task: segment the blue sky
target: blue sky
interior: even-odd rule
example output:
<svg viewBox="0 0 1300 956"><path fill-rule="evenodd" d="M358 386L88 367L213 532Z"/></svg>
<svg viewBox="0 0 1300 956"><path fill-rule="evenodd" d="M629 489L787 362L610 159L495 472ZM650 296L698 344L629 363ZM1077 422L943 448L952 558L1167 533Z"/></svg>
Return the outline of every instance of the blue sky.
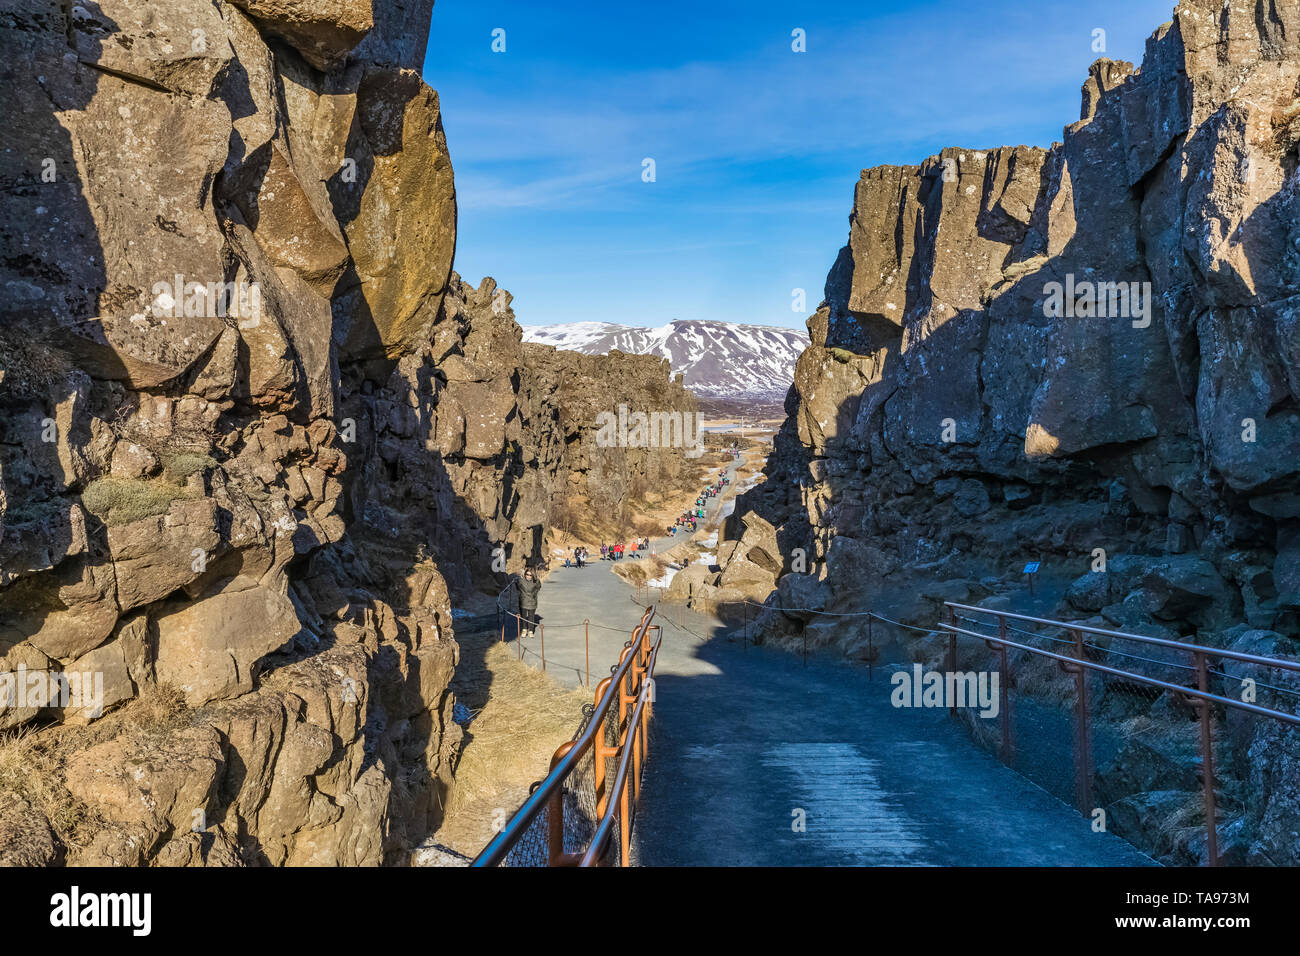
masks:
<svg viewBox="0 0 1300 956"><path fill-rule="evenodd" d="M820 300L826 274L846 238L854 185L862 168L889 163L916 163L945 146L1050 145L1077 116L1088 65L1100 55L1140 62L1147 36L1171 15L1174 0L913 0L803 3L745 2L554 4L508 0L437 0L423 76L439 93L460 201L456 269L471 283L488 274L513 293L515 314L523 326L594 320L657 326L679 317L800 327ZM791 32L805 30L807 52L793 53ZM792 311L792 289L807 290L806 309ZM505 53L492 52L493 30L505 30ZM1105 30L1106 54L1092 51L1096 29ZM655 182L642 181L645 158L655 161Z"/></svg>

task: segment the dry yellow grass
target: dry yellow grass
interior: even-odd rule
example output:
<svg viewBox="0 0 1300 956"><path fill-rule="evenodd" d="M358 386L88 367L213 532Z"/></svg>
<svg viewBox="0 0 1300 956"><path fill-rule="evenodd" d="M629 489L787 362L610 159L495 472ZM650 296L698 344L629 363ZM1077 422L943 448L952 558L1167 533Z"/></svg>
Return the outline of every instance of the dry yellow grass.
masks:
<svg viewBox="0 0 1300 956"><path fill-rule="evenodd" d="M645 584L649 581L661 578L665 573L669 562L660 556L649 555L640 559L616 563L612 569L614 573L622 577L631 584L639 586Z"/></svg>
<svg viewBox="0 0 1300 956"><path fill-rule="evenodd" d="M587 690L567 690L550 677L515 658L514 646L499 643L492 632L458 633L462 662L452 683L458 699L473 713L441 827L434 841L469 856L475 856L492 837L495 824L505 821L528 795L530 784L546 775L554 751L573 736L581 722L583 705L592 702Z"/></svg>
<svg viewBox="0 0 1300 956"><path fill-rule="evenodd" d="M20 727L0 734L0 791L13 793L26 800L46 817L55 833L65 846L74 849L88 845L102 825L94 809L76 799L65 786L65 765L73 754L112 739L125 731L165 732L186 725L190 714L179 692L164 687L127 704L89 725L57 725L39 729Z"/></svg>
<svg viewBox="0 0 1300 956"><path fill-rule="evenodd" d="M81 501L85 508L112 527L167 513L174 499L189 496L185 488L163 479L145 479L102 477L91 482L84 490Z"/></svg>

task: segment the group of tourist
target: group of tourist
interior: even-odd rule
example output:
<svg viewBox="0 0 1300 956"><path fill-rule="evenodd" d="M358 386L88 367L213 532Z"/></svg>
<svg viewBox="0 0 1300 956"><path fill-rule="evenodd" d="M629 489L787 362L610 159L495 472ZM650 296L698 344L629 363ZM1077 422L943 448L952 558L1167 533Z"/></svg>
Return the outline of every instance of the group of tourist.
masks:
<svg viewBox="0 0 1300 956"><path fill-rule="evenodd" d="M649 537L638 537L628 545L621 543L601 544L601 559L615 561L620 560L629 555L634 558L642 557L640 553L649 549Z"/></svg>
<svg viewBox="0 0 1300 956"><path fill-rule="evenodd" d="M698 526L698 522L704 518L708 499L720 495L725 487L730 483L730 479L724 470L713 483L705 487L696 500L693 507L682 514L677 520L675 524L667 529L668 536L673 536L680 530L690 533L694 533Z"/></svg>
<svg viewBox="0 0 1300 956"><path fill-rule="evenodd" d="M602 543L600 547L600 560L618 561L626 557L639 558L650 548L650 541L648 537L638 537L626 544L621 542L611 543ZM565 555L564 567L585 567L589 557L589 551L584 546L575 546L570 552Z"/></svg>
<svg viewBox="0 0 1300 956"><path fill-rule="evenodd" d="M532 637L539 626L537 606L541 582L534 568L530 564L517 579L520 637ZM707 500L720 494L731 481L724 470L714 482L704 488L696 500L693 508L683 513L667 531L670 536L675 535L679 529L695 532L699 520L704 518ZM637 537L627 545L620 543L602 543L600 547L601 560L618 561L629 555L633 558L638 558L651 547L649 537ZM584 567L588 557L587 548L576 545L565 557L565 567Z"/></svg>

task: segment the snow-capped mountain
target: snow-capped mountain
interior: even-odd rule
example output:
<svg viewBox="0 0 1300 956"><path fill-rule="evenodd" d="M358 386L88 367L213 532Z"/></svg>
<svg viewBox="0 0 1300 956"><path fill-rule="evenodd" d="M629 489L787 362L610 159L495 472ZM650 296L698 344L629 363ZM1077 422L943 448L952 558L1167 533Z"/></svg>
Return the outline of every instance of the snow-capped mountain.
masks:
<svg viewBox="0 0 1300 956"><path fill-rule="evenodd" d="M781 402L793 380L795 362L810 340L806 331L768 326L735 324L716 321L677 320L659 328L638 328L603 322L580 322L524 329L524 340L590 354L603 354L615 349L630 354L654 354L669 359L674 372L683 372L685 384L703 398L760 399Z"/></svg>

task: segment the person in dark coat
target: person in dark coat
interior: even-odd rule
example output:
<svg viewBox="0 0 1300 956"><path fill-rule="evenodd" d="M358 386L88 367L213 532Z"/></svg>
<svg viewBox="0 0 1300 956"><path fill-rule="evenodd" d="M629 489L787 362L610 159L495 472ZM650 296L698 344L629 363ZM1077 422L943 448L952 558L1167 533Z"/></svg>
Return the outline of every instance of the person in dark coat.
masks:
<svg viewBox="0 0 1300 956"><path fill-rule="evenodd" d="M519 597L520 637L531 637L535 633L537 625L536 615L538 599L541 583L531 567L527 567L519 581L518 588Z"/></svg>

